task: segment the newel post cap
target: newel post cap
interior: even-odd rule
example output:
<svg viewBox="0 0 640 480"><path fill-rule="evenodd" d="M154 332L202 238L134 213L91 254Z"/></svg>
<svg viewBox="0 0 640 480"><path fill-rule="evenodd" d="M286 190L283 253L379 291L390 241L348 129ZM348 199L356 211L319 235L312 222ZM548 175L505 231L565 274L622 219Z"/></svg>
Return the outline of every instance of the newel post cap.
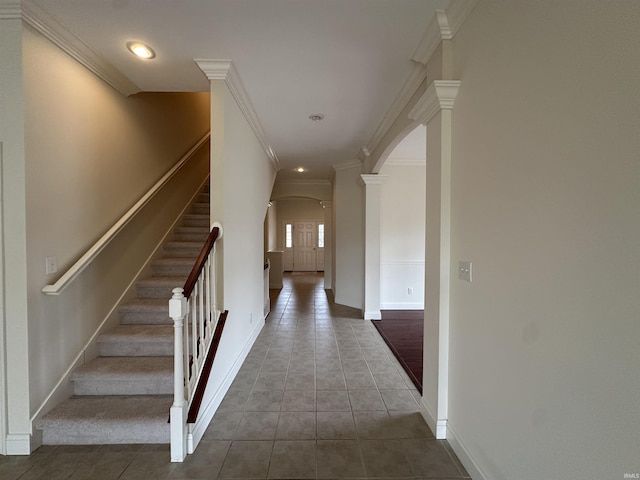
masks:
<svg viewBox="0 0 640 480"><path fill-rule="evenodd" d="M183 294L184 291L183 288L174 288L172 291L173 295L169 302L169 315L176 323L184 318L186 314L187 304L186 299Z"/></svg>

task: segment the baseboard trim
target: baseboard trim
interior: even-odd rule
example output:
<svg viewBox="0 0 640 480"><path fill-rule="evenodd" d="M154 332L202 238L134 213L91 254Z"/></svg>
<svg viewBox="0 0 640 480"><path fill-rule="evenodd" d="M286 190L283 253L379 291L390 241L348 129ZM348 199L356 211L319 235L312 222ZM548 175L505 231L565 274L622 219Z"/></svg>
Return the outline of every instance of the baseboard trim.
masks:
<svg viewBox="0 0 640 480"><path fill-rule="evenodd" d="M6 455L31 455L31 435L27 434L8 434L6 437Z"/></svg>
<svg viewBox="0 0 640 480"><path fill-rule="evenodd" d="M479 466L454 429L448 423L447 428L447 440L452 449L471 477L475 480L488 480L489 478Z"/></svg>
<svg viewBox="0 0 640 480"><path fill-rule="evenodd" d="M437 421L435 417L426 403L424 397L422 397L420 403L420 412L428 426L434 435L435 437L437 430Z"/></svg>
<svg viewBox="0 0 640 480"><path fill-rule="evenodd" d="M363 315L365 320L380 320L382 317L380 309L375 311L365 311Z"/></svg>
<svg viewBox="0 0 640 480"><path fill-rule="evenodd" d="M424 310L424 302L405 303L399 302L390 302L388 303L381 303L381 310Z"/></svg>
<svg viewBox="0 0 640 480"><path fill-rule="evenodd" d="M223 381L218 389L212 397L209 403L201 408L201 413L196 422L189 425L189 431L187 439L187 450L188 454L193 454L198 446L204 434L223 399L255 342L265 323L263 321L258 324L245 344L233 365L226 375Z"/></svg>

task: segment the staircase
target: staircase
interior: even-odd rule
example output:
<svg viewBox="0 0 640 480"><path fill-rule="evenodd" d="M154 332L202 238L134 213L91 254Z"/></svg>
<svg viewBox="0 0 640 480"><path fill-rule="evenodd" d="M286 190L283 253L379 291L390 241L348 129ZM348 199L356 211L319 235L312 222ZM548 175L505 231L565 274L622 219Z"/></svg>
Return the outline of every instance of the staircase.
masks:
<svg viewBox="0 0 640 480"><path fill-rule="evenodd" d="M136 282L136 299L119 307L120 325L101 334L97 341L99 356L78 369L71 376L75 395L47 413L35 426L43 432L43 444L59 445L155 443L170 443L169 414L173 399L173 356L174 328L168 312L168 303L172 289L183 285L209 233L209 193L207 188L198 196L189 213L183 216L182 225L174 230L173 240L163 245L163 256L152 263L152 276Z"/></svg>

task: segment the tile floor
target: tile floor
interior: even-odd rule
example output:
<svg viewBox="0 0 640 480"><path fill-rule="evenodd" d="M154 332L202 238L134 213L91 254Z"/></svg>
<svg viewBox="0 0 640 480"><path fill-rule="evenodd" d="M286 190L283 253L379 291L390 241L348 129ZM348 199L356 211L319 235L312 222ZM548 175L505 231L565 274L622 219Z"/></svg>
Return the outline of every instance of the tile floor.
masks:
<svg viewBox="0 0 640 480"><path fill-rule="evenodd" d="M418 393L371 323L358 318L357 310L335 304L323 288L323 274L286 274L284 289L272 292L272 310L264 328L249 354L195 453L182 464L169 463L168 445L43 446L29 457L0 457L0 477L4 480L18 479L165 480L259 479L455 479L470 478L446 442L436 440L419 413Z"/></svg>

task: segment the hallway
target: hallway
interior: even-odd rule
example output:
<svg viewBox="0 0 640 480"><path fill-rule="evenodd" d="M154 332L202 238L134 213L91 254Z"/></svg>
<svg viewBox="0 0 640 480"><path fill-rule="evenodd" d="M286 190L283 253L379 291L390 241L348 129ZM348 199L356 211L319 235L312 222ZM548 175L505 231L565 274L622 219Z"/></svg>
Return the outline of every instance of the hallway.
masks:
<svg viewBox="0 0 640 480"><path fill-rule="evenodd" d="M227 479L354 479L387 478L420 479L469 478L446 442L435 440L418 410L419 394L371 323L360 319L360 311L335 304L323 288L323 274L285 274L283 290L271 290L271 312L263 329L218 410L196 452L182 464L170 464L168 446L139 445L119 446L42 447L30 457L0 457L0 479L62 478L102 480L111 479L133 480L150 479L182 480Z"/></svg>

